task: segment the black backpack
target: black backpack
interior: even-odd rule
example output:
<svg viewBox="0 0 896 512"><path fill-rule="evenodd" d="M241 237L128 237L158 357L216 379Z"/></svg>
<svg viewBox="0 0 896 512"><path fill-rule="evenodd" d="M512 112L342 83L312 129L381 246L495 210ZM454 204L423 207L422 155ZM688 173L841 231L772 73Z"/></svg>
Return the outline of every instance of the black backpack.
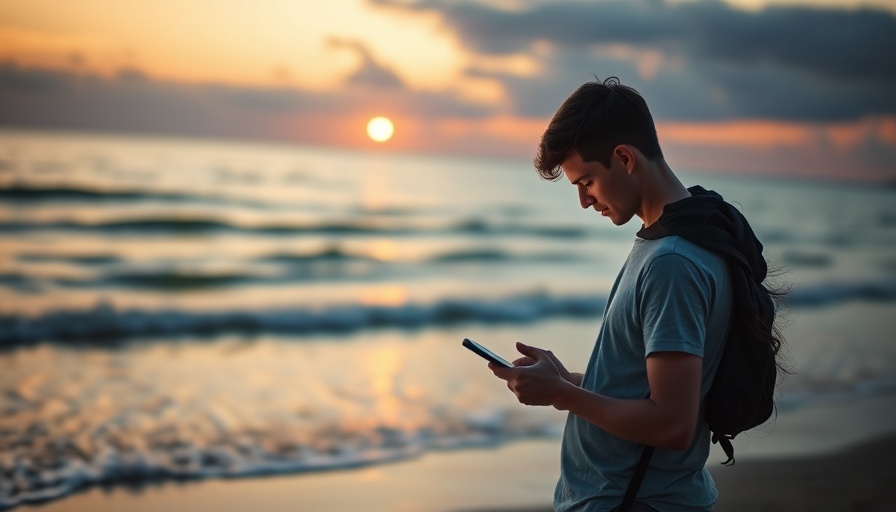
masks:
<svg viewBox="0 0 896 512"><path fill-rule="evenodd" d="M775 309L771 293L762 283L766 277L767 267L762 255L762 247L743 215L716 193L699 187L689 187L692 197L666 206L660 219L651 226L640 230L637 236L647 239L655 239L667 236L679 236L725 258L731 273L733 296L730 330L713 383L704 401L706 421L712 434L712 442L720 445L729 458L723 464L734 464L734 452L731 440L740 433L765 423L774 412L774 393L778 371L776 359L777 351L769 342L773 331ZM630 511L654 450L653 446L645 446L622 504L617 510Z"/></svg>
<svg viewBox="0 0 896 512"><path fill-rule="evenodd" d="M666 206L661 217L654 224L639 231L638 236L647 239L656 239L668 236L679 236L724 258L729 268L733 293L733 299L729 333L713 383L705 399L705 418L713 434L712 441L721 445L728 457L726 464L733 463L733 448L730 441L739 433L764 423L774 412L774 391L777 377L776 350L770 343L774 333L775 308L771 293L762 283L767 275L767 265L762 255L762 245L741 213L716 193L697 186L688 189L692 196Z"/></svg>
<svg viewBox="0 0 896 512"><path fill-rule="evenodd" d="M731 439L742 432L763 424L771 417L774 410L774 393L777 375L776 354L767 340L755 337L752 330L738 318L732 324L732 331L726 342L716 375L705 399L705 419L712 433L712 442L720 444L728 458L723 464L730 465L734 463L734 452ZM765 292L760 299L764 309L760 312L758 329L771 329L774 318L774 305L769 294Z"/></svg>

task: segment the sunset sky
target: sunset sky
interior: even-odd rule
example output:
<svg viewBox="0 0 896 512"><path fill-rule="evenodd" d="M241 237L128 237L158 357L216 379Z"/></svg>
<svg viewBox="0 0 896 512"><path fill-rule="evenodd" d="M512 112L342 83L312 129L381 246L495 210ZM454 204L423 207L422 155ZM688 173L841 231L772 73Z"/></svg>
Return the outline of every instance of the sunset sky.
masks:
<svg viewBox="0 0 896 512"><path fill-rule="evenodd" d="M584 81L613 75L642 92L653 110L668 161L675 169L896 180L896 0L733 0L729 1L617 0L408 0L151 0L0 0L0 128L39 128L175 136L222 137L380 150L531 159L541 132L560 103ZM365 133L368 119L383 115L394 121L395 135L385 143L372 142Z"/></svg>

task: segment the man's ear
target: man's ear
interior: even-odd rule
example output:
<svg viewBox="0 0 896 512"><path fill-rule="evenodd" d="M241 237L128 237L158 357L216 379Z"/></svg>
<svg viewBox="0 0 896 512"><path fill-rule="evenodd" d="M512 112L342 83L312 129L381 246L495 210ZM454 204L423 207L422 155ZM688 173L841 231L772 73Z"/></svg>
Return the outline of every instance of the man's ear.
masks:
<svg viewBox="0 0 896 512"><path fill-rule="evenodd" d="M618 158L625 167L627 172L630 174L634 170L636 159L636 154L631 147L624 145L619 145L614 148L614 156Z"/></svg>

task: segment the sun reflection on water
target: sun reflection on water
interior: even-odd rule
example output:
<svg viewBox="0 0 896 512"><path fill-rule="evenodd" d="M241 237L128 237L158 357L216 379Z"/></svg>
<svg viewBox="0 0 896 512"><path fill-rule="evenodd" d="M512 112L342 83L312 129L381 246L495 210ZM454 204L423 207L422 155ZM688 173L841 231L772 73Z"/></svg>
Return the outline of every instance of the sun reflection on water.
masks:
<svg viewBox="0 0 896 512"><path fill-rule="evenodd" d="M393 307L403 305L407 303L408 293L405 287L393 284L386 284L388 285L376 286L360 290L359 295L360 302L364 305L369 306L388 306Z"/></svg>

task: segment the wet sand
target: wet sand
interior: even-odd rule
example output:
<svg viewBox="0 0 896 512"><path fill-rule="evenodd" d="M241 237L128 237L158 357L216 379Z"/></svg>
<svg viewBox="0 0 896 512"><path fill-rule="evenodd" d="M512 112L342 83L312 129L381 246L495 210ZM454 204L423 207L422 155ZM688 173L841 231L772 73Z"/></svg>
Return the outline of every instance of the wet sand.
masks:
<svg viewBox="0 0 896 512"><path fill-rule="evenodd" d="M864 443L828 456L764 461L760 460L743 461L730 468L711 468L720 496L715 508L716 512L763 511L896 511L896 434L888 437Z"/></svg>
<svg viewBox="0 0 896 512"><path fill-rule="evenodd" d="M892 463L896 458L896 434L844 450L830 456L774 460L749 460L730 467L710 468L721 496L715 507L715 512L753 512L760 511L797 512L812 511L819 512L844 512L849 511L880 512L896 510L896 469ZM534 507L479 509L474 512L546 512L552 510L550 506Z"/></svg>

